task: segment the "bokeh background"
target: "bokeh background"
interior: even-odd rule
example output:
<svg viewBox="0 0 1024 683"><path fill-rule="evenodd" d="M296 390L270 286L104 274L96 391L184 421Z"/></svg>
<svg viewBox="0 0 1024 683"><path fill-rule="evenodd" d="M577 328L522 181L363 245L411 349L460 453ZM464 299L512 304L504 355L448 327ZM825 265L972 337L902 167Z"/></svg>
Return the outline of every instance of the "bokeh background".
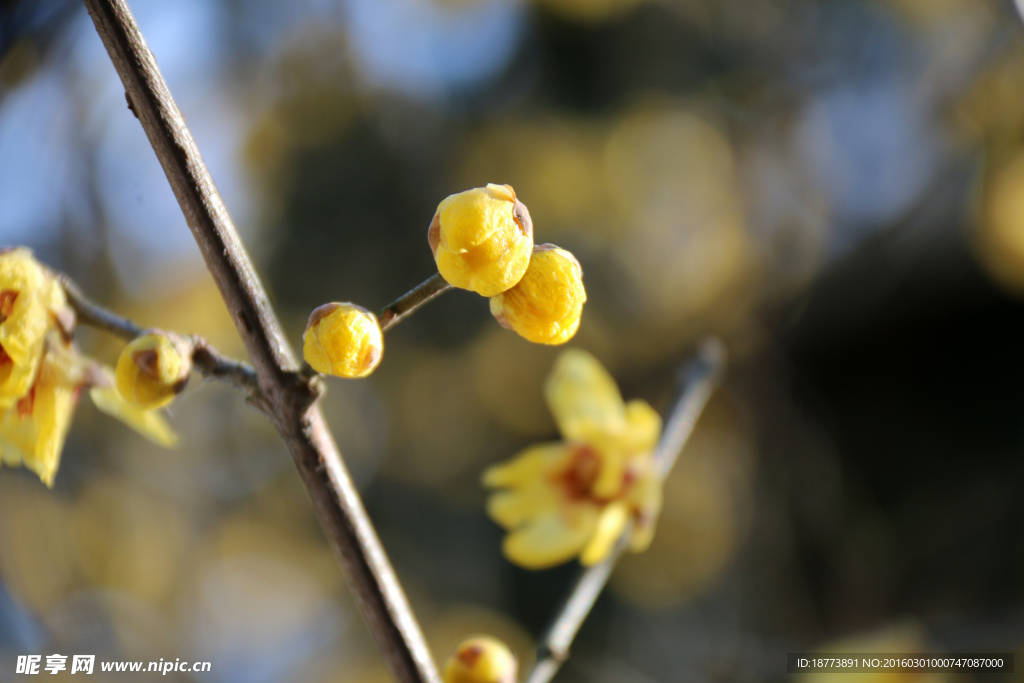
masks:
<svg viewBox="0 0 1024 683"><path fill-rule="evenodd" d="M131 0L132 7L296 346L310 309L333 299L379 308L435 271L424 236L435 207L446 194L491 182L512 184L533 213L537 239L572 249L584 266L589 299L575 345L594 352L613 372L626 394L664 408L676 369L703 333L718 333L730 347L732 366L666 487L666 507L651 551L622 561L558 680L603 683L785 680L785 652L843 647L878 652L1015 650L1024 643L1024 32L1012 2L1000 0ZM24 470L0 470L0 681L13 680L16 654L97 654L100 659L209 659L214 668L197 680L231 683L376 683L387 678L322 535L286 450L267 421L224 386L195 380L170 411L183 445L165 452L81 404L53 491ZM540 389L558 350L528 344L495 324L479 296L455 291L389 333L384 363L368 381L330 380L324 409L438 658L468 633L488 632L507 640L528 665L533 644L576 571L572 564L543 573L518 570L499 555L501 531L484 516L480 471L530 443L556 438ZM94 298L144 324L205 335L226 353L245 354L169 189L83 6L72 0L2 0L0 4L0 243L30 245L42 260L72 275ZM84 329L81 347L110 363L120 348L107 337Z"/></svg>

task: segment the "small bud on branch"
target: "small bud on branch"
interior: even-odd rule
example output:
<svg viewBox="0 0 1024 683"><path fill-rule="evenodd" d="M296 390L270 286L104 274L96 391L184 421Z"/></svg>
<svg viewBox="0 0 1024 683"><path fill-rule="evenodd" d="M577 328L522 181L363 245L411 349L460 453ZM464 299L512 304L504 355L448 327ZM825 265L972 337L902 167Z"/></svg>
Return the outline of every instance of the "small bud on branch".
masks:
<svg viewBox="0 0 1024 683"><path fill-rule="evenodd" d="M168 404L185 388L191 371L194 342L178 335L155 330L151 330L131 341L121 352L115 370L117 388L123 398L131 403L147 409L159 408Z"/></svg>
<svg viewBox="0 0 1024 683"><path fill-rule="evenodd" d="M321 373L348 378L361 378L373 373L383 357L383 335L376 316L366 309L354 304L334 302L320 306L311 313L303 337L303 356L312 368Z"/></svg>

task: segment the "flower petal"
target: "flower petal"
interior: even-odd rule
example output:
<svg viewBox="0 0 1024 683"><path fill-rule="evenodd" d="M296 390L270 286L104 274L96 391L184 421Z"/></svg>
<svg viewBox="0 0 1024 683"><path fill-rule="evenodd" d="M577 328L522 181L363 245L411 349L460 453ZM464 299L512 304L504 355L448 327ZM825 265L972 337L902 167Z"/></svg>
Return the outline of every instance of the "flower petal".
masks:
<svg viewBox="0 0 1024 683"><path fill-rule="evenodd" d="M124 400L114 387L96 387L90 389L90 396L94 404L102 411L120 420L139 433L157 444L167 447L171 447L177 444L178 437L160 414L152 410L145 410Z"/></svg>
<svg viewBox="0 0 1024 683"><path fill-rule="evenodd" d="M482 478L484 486L493 488L498 487L520 487L528 485L539 479L569 454L569 447L562 442L534 445L524 450L509 460L487 468L484 473Z"/></svg>
<svg viewBox="0 0 1024 683"><path fill-rule="evenodd" d="M580 561L584 566L591 566L605 559L609 554L625 528L629 517L629 508L624 502L620 501L605 507L599 518L593 535L586 545L581 554Z"/></svg>
<svg viewBox="0 0 1024 683"><path fill-rule="evenodd" d="M577 505L567 509L563 509L560 514L546 515L535 519L520 529L509 534L505 539L503 545L503 552L510 561L528 569L543 569L563 563L579 553L592 534L598 517L598 509L592 506Z"/></svg>
<svg viewBox="0 0 1024 683"><path fill-rule="evenodd" d="M631 401L626 405L625 412L626 423L625 446L627 450L637 453L647 453L653 450L659 439L662 429L662 420L660 416L646 401L636 399Z"/></svg>
<svg viewBox="0 0 1024 683"><path fill-rule="evenodd" d="M16 406L7 411L0 423L0 450L3 462L9 465L21 464L35 472L46 485L52 487L54 477L59 466L61 452L76 404L76 390L64 383L54 367L44 361L32 389L32 393Z"/></svg>
<svg viewBox="0 0 1024 683"><path fill-rule="evenodd" d="M567 440L587 442L595 432L621 432L625 427L625 408L617 385L600 363L590 353L577 349L570 349L560 355L545 388L547 401L562 434Z"/></svg>
<svg viewBox="0 0 1024 683"><path fill-rule="evenodd" d="M626 467L625 453L618 449L612 448L602 448L599 445L598 450L600 454L601 467L598 476L593 485L592 493L595 497L605 499L619 495L623 488L623 478Z"/></svg>
<svg viewBox="0 0 1024 683"><path fill-rule="evenodd" d="M656 528L656 518L646 522L635 524L629 540L630 544L629 548L631 552L638 553L645 551L651 545Z"/></svg>
<svg viewBox="0 0 1024 683"><path fill-rule="evenodd" d="M657 520L661 510L663 497L663 481L654 470L653 463L648 463L647 470L640 474L631 492L629 497L637 512L634 526L630 539L630 549L634 552L641 552L647 549L651 542L655 531Z"/></svg>
<svg viewBox="0 0 1024 683"><path fill-rule="evenodd" d="M10 408L29 391L36 374L38 364L43 352L43 342L41 338L32 350L28 359L22 363L17 363L0 352L0 409Z"/></svg>
<svg viewBox="0 0 1024 683"><path fill-rule="evenodd" d="M14 298L5 299L5 307L0 324L0 346L16 365L29 362L37 343L45 334L49 320L46 308L39 296L46 283L44 271L27 249L19 248L0 254L0 293Z"/></svg>
<svg viewBox="0 0 1024 683"><path fill-rule="evenodd" d="M534 485L493 494L487 502L487 513L497 523L507 529L514 529L535 518L556 512L559 503L558 494L554 487L541 481Z"/></svg>
<svg viewBox="0 0 1024 683"><path fill-rule="evenodd" d="M37 421L38 437L34 459L25 461L25 465L37 473L46 485L52 487L54 477L58 468L64 442L75 409L77 394L76 390L60 383L54 378L46 378L45 365L36 384L33 417Z"/></svg>

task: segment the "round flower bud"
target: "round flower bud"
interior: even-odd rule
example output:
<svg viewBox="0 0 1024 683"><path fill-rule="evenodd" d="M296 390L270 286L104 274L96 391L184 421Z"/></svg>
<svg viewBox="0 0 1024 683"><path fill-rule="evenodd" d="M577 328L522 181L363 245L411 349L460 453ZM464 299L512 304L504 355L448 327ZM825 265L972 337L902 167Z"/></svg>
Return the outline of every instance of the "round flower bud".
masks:
<svg viewBox="0 0 1024 683"><path fill-rule="evenodd" d="M493 296L507 290L516 284L527 269L533 244L532 220L526 207L516 196L512 186L489 184L484 188L476 188L446 197L439 205L428 230L428 238L440 275L453 286L477 292L483 296Z"/></svg>
<svg viewBox="0 0 1024 683"><path fill-rule="evenodd" d="M519 282L511 289L490 299L491 312L498 322L531 342L553 345L561 344L572 338L578 328L586 295L582 280L582 269L573 255L567 251L549 244L535 246L527 271Z"/></svg>
<svg viewBox="0 0 1024 683"><path fill-rule="evenodd" d="M515 657L506 645L497 639L485 636L477 636L466 640L459 644L445 662L442 669L442 683L515 683L517 672L517 662Z"/></svg>
<svg viewBox="0 0 1024 683"><path fill-rule="evenodd" d="M191 368L191 353L183 339L160 332L146 332L130 342L122 351L118 359L115 371L116 386L121 396L128 402L146 409L156 409L168 404L186 386Z"/></svg>
<svg viewBox="0 0 1024 683"><path fill-rule="evenodd" d="M366 377L374 371L380 362L383 354L383 335L376 316L362 307L349 303L328 303L313 310L304 333L303 357L318 372L341 377L354 378Z"/></svg>

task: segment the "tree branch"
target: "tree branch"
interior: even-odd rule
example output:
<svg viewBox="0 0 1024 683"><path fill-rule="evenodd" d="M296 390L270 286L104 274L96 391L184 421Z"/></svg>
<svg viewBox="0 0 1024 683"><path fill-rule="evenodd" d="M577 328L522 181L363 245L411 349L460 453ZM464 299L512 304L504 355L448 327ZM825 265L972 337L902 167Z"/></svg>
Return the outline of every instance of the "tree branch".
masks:
<svg viewBox="0 0 1024 683"><path fill-rule="evenodd" d="M382 332L386 332L425 304L453 288L438 272L381 310L377 315Z"/></svg>
<svg viewBox="0 0 1024 683"><path fill-rule="evenodd" d="M723 343L716 338L708 338L703 341L696 357L683 368L680 374L681 392L674 404L653 457L662 477L667 476L693 431L696 422L711 395L721 382L726 364L726 353ZM573 586L566 601L559 610L541 640L538 650L537 662L527 679L527 683L548 683L567 659L572 642L606 584L618 559L628 546L632 527L630 522L619 538L610 554L605 560L582 571Z"/></svg>
<svg viewBox="0 0 1024 683"><path fill-rule="evenodd" d="M245 363L231 358L220 353L203 338L195 335L186 335L192 346L192 366L204 377L222 380L245 392L253 400L259 390L258 383L252 367ZM68 303L75 312L78 323L101 329L129 341L143 334L145 330L132 321L118 315L87 298L76 284L63 274L56 274L66 294Z"/></svg>
<svg viewBox="0 0 1024 683"><path fill-rule="evenodd" d="M326 535L339 560L351 590L392 676L403 683L434 683L439 679L423 636L316 403L320 393L318 379L301 374L294 355L183 118L124 0L83 0L124 85L132 111L137 115L165 172L182 211L249 353L259 388L254 404L268 414L288 445Z"/></svg>
<svg viewBox="0 0 1024 683"><path fill-rule="evenodd" d="M76 316L76 322L107 331L123 339L130 341L143 333L144 329L132 321L120 316L90 300L69 277L61 273L55 275L65 292L68 303L75 312Z"/></svg>

